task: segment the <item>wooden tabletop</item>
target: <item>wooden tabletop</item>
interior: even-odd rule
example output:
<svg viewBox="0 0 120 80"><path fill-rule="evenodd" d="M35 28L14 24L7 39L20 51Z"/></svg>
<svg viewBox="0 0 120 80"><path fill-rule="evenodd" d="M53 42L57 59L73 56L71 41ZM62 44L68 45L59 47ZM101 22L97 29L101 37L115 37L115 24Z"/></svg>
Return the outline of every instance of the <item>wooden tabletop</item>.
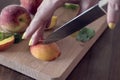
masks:
<svg viewBox="0 0 120 80"><path fill-rule="evenodd" d="M120 80L120 42L119 44L120 40L120 23L118 23L117 28L116 26L115 30L111 30L107 29L103 34L96 42L79 63L77 66L68 77L67 80ZM4 66L0 65L0 80L35 80L31 78L15 71L8 68ZM0 10L5 6L12 3L18 3L18 0L0 0Z"/></svg>

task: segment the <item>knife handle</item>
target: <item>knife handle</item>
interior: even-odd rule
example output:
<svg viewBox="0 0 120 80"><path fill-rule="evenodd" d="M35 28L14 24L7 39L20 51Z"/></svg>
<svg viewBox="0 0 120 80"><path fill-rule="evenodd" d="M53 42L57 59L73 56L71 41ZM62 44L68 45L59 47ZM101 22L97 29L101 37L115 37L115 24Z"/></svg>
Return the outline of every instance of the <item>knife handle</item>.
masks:
<svg viewBox="0 0 120 80"><path fill-rule="evenodd" d="M108 0L100 0L100 2L98 4L101 9L106 13L107 13L107 10Z"/></svg>

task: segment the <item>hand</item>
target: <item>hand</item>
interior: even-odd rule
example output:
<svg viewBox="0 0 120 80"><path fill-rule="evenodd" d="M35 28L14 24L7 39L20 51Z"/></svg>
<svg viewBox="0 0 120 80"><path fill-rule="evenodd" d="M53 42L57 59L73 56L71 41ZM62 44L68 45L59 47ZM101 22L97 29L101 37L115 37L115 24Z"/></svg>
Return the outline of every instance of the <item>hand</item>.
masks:
<svg viewBox="0 0 120 80"><path fill-rule="evenodd" d="M84 11L95 4L99 2L99 0L78 0L80 1L76 0L43 0L42 4L40 5L36 14L34 18L29 26L25 32L23 36L23 40L24 39L31 37L29 44L29 45L33 45L38 43L39 41L40 40L41 40L43 36L44 30L46 26L49 22L55 10L66 2L68 1L74 3L76 3L80 5L80 8L79 13L83 12ZM115 26L115 25L117 22L119 18L120 14L120 0L109 0L108 5L107 20L109 26L112 30Z"/></svg>
<svg viewBox="0 0 120 80"><path fill-rule="evenodd" d="M49 22L55 10L63 4L65 4L63 3L67 0L43 0L42 4L39 6L37 12L34 17L32 21L29 26L25 32L23 36L23 40L24 39L31 37L29 44L29 45L33 45L39 42L39 40L41 40L42 39L44 30L46 26Z"/></svg>
<svg viewBox="0 0 120 80"><path fill-rule="evenodd" d="M107 18L107 22L110 29L114 29L116 25L119 20L120 16L120 0L108 0L108 5ZM101 0L80 0L80 5L81 9L79 13L83 12L84 11L95 4L99 2ZM74 1L75 1L76 0L74 0Z"/></svg>

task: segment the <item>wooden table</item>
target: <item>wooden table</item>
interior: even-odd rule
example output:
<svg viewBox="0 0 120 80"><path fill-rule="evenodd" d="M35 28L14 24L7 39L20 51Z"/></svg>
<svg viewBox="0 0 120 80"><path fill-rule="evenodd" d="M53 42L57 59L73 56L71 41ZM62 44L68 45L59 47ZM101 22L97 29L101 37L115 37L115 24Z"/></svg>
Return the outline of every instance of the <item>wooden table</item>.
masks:
<svg viewBox="0 0 120 80"><path fill-rule="evenodd" d="M120 80L120 48L120 35L119 37L120 31L120 24L119 22L115 30L111 31L112 30L107 29L104 33L96 42L93 46L87 53L77 66L73 71L68 77L67 80ZM13 70L7 68L1 65L0 66L0 80L35 80L31 78L24 75ZM11 3L10 2L10 0L0 0L0 11L4 6L9 4L18 2L17 0L11 0Z"/></svg>

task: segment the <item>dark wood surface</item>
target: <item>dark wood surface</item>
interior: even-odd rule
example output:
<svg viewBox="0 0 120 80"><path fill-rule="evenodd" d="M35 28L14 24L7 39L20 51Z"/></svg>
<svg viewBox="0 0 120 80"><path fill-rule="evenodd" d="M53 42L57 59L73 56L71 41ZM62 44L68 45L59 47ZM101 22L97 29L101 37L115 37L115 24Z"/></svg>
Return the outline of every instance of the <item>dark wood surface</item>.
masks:
<svg viewBox="0 0 120 80"><path fill-rule="evenodd" d="M120 23L118 23L117 28L116 26L115 30L111 30L107 29L103 34L96 42L93 46L87 53L84 57L72 72L68 77L67 80L120 80ZM8 68L4 66L0 65L0 80L35 80L31 78L15 71ZM18 2L18 0L0 0L0 10L5 6L9 4L19 3Z"/></svg>

